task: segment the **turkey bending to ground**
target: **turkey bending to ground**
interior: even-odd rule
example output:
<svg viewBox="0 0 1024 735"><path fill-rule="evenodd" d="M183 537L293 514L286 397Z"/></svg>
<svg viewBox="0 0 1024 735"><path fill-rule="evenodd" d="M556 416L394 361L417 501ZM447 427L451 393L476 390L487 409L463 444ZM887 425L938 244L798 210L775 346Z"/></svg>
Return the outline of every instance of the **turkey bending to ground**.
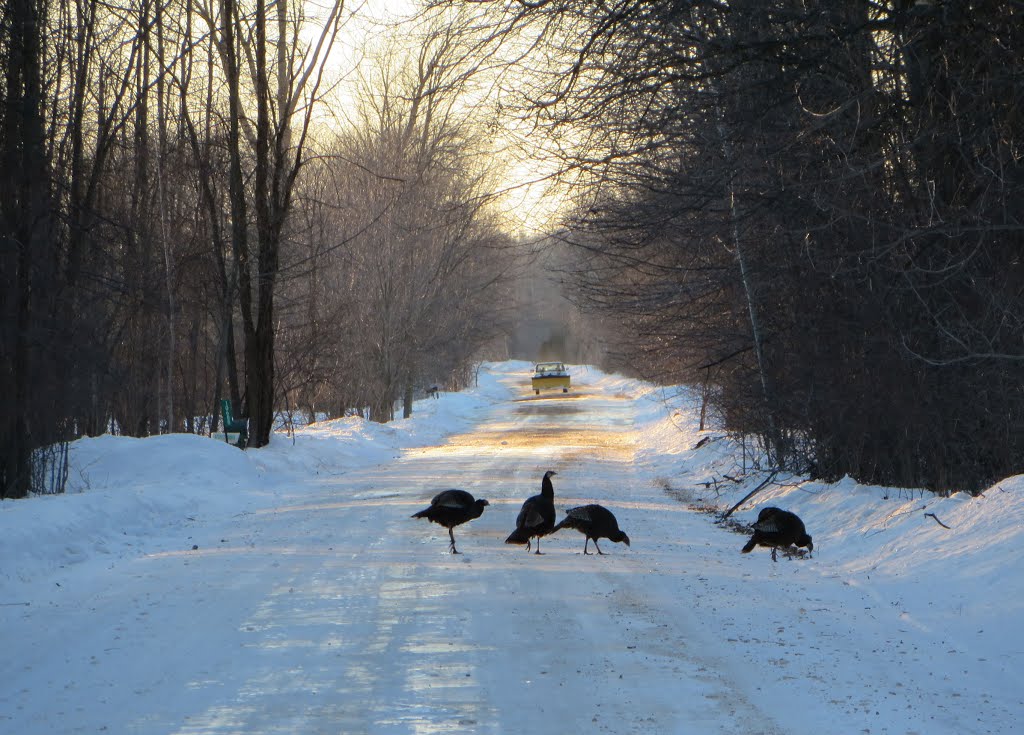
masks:
<svg viewBox="0 0 1024 735"><path fill-rule="evenodd" d="M770 547L773 561L777 561L776 548L787 548L792 545L799 547L807 547L808 551L813 551L812 537L806 533L804 524L798 516L793 513L774 507L766 507L761 510L757 520L752 526L754 533L749 541L742 549L742 553L749 553L758 545Z"/></svg>
<svg viewBox="0 0 1024 735"><path fill-rule="evenodd" d="M627 535L619 529L617 521L612 512L597 503L569 509L565 518L552 529L552 533L564 528L573 528L586 535L584 554L589 554L587 550L589 542L593 540L598 554L603 555L597 543L599 538L607 538L616 543L623 542L630 547L630 541Z"/></svg>
<svg viewBox="0 0 1024 735"><path fill-rule="evenodd" d="M542 489L539 495L532 496L524 502L516 521L516 528L504 542L511 544L526 544L526 550L530 551L532 538L537 537L536 554L541 554L540 547L540 537L549 534L554 527L556 516L553 485L550 478L557 473L553 471L547 471L542 480Z"/></svg>
<svg viewBox="0 0 1024 735"><path fill-rule="evenodd" d="M453 533L453 528L481 516L485 506L490 505L486 499L476 499L467 491L455 489L449 489L441 492L432 499L429 507L414 514L412 518L425 518L442 526L448 528L450 539L449 549L451 553L458 554Z"/></svg>

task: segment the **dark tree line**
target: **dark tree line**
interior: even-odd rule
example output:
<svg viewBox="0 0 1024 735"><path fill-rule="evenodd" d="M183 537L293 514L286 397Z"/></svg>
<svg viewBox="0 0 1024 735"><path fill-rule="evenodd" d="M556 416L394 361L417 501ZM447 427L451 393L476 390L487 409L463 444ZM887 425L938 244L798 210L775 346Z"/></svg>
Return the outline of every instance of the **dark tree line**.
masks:
<svg viewBox="0 0 1024 735"><path fill-rule="evenodd" d="M618 345L648 378L704 384L727 428L761 438L770 465L811 471L828 480L848 474L873 483L973 490L1020 470L1024 447L1024 56L1024 4L998 2L760 2L652 2L625 0L602 4L554 0L515 6L497 14L502 31L536 39L561 65L534 65L520 103L556 138L577 184L577 207L561 238L577 252L574 273L582 301L625 322L634 336Z"/></svg>
<svg viewBox="0 0 1024 735"><path fill-rule="evenodd" d="M463 90L454 80L468 77L458 39L431 25L418 49L454 49L422 58L436 76L421 75L416 104L431 115L397 114L408 134L398 141L384 125L362 129L316 127L336 74L328 55L346 15L341 1L316 8L282 0L191 0L76 3L66 0L16 0L4 3L0 20L0 453L0 498L62 490L69 440L110 431L138 437L173 431L216 433L221 398L233 401L235 415L249 416L251 445L265 445L280 414L294 408L329 417L370 407L375 418L390 420L395 403L427 385L467 381L476 350L500 329L496 305L510 269L507 244L497 231L479 192L484 171L476 145L460 131L455 101ZM366 254L389 254L380 267L393 278L398 336L365 318L371 285L363 265ZM401 99L388 89L399 70L384 71L359 106ZM368 359L369 345L385 344L390 356L386 372Z"/></svg>
<svg viewBox="0 0 1024 735"><path fill-rule="evenodd" d="M474 352L508 327L513 256L486 204L493 189L469 111L487 93L472 83L479 71L517 60L499 104L528 114L574 184L575 207L563 233L580 302L625 325L617 349L646 377L703 384L728 428L761 439L770 464L889 484L972 489L1017 470L1024 442L1024 276L1020 253L1024 204L1024 9L1019 2L876 2L561 0L482 6L483 41L469 45L465 9L446 14L400 68L369 76L356 126L332 138L311 134L328 85L325 60L341 21L341 2L325 7L318 37L297 31L308 22L304 4L202 0L84 4L58 0L8 0L0 17L0 483L6 498L61 485L62 443L85 434L215 430L220 397L251 418L255 445L266 443L277 411L291 407L334 415L356 408L385 421L422 386L466 380Z"/></svg>

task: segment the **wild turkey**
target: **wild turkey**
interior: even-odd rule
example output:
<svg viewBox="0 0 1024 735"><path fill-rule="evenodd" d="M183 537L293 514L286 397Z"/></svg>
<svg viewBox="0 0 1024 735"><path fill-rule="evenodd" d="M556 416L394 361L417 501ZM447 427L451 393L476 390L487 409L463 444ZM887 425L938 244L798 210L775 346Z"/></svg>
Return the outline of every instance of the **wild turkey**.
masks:
<svg viewBox="0 0 1024 735"><path fill-rule="evenodd" d="M792 545L799 547L807 547L808 551L813 551L812 537L806 533L804 524L798 516L793 513L774 507L766 507L761 510L757 520L752 526L754 533L749 541L742 549L742 553L749 553L758 545L770 547L773 561L777 561L776 548L786 548Z"/></svg>
<svg viewBox="0 0 1024 735"><path fill-rule="evenodd" d="M516 521L516 528L504 543L511 544L526 544L526 551L530 551L532 538L537 537L536 554L541 554L540 547L540 537L549 534L554 527L556 516L553 485L550 478L557 473L553 471L547 471L542 480L542 489L539 495L532 496L524 502Z"/></svg>
<svg viewBox="0 0 1024 735"><path fill-rule="evenodd" d="M485 506L490 505L486 499L476 499L467 491L456 489L449 489L441 492L432 499L429 507L414 514L412 518L425 518L442 526L448 528L450 539L449 549L451 553L458 554L453 533L453 528L481 516Z"/></svg>
<svg viewBox="0 0 1024 735"><path fill-rule="evenodd" d="M627 535L619 529L617 521L612 512L597 503L569 509L565 518L552 529L551 534L563 528L573 528L586 535L584 554L588 554L587 548L590 540L594 541L597 553L603 555L597 543L599 538L607 538L616 543L623 542L629 547L630 541Z"/></svg>

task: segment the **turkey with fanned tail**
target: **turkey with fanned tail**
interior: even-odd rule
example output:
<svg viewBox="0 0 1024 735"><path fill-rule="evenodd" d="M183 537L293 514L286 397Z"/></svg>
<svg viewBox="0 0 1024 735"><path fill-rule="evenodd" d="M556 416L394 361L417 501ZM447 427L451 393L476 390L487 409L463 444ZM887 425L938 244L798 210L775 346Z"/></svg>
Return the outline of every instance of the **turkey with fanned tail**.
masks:
<svg viewBox="0 0 1024 735"><path fill-rule="evenodd" d="M550 478L557 473L553 471L548 471L543 475L541 493L527 499L523 504L516 521L516 529L510 534L504 543L513 544L526 544L526 550L530 551L532 538L537 538L536 554L541 554L540 547L540 538L552 531L555 523L556 516L553 485Z"/></svg>
<svg viewBox="0 0 1024 735"><path fill-rule="evenodd" d="M805 525L798 516L791 512L774 507L765 507L759 513L757 521L752 525L754 532L750 540L742 549L742 553L749 553L758 545L771 548L772 561L778 561L776 552L778 548L787 548L791 546L806 547L809 552L813 551L812 537L806 533Z"/></svg>
<svg viewBox="0 0 1024 735"><path fill-rule="evenodd" d="M586 536L583 554L590 554L587 550L589 542L593 540L598 554L603 555L597 543L599 538L607 538L616 543L622 542L630 546L629 537L619 529L617 520L611 511L598 504L591 504L583 506L575 507L568 510L565 518L552 529L552 533L564 528L573 528Z"/></svg>
<svg viewBox="0 0 1024 735"><path fill-rule="evenodd" d="M481 516L485 506L490 505L486 499L474 499L473 495L466 491L457 489L450 489L437 494L431 501L430 506L414 514L412 518L425 518L442 526L448 528L450 539L449 551L455 554L461 553L456 549L453 528Z"/></svg>

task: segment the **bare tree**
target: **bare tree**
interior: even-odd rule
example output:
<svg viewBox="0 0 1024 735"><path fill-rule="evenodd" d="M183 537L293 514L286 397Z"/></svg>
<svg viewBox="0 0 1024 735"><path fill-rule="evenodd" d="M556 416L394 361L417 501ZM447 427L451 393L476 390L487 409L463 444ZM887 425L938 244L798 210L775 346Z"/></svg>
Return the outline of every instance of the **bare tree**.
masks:
<svg viewBox="0 0 1024 735"><path fill-rule="evenodd" d="M0 373L7 388L0 403L0 497L24 497L32 487L32 452L45 441L56 438L52 427L45 424L56 419L52 406L32 404L43 396L33 375L50 368L39 340L49 317L48 298L38 296L56 259L51 244L52 220L42 112L43 98L43 22L45 5L34 0L19 0L4 5L0 34L0 46L6 82L0 96L0 190L2 221L0 244L0 320L3 324L0 342Z"/></svg>
<svg viewBox="0 0 1024 735"><path fill-rule="evenodd" d="M848 473L870 481L941 488L978 487L1019 467L1020 438L1010 427L1024 415L1014 387L1022 376L1019 330L1023 315L1019 258L1021 161L1010 153L1019 138L1013 108L1021 94L1020 60L1006 52L1021 45L1020 10L996 3L826 3L756 2L663 4L628 2L600 5L561 0L510 5L487 4L485 37L538 38L545 54L530 58L517 79L521 110L557 141L564 169L579 183L576 214L560 237L581 252L576 267L580 299L630 325L638 338L627 345L650 377L716 381L711 393L728 428L762 437L771 464L813 469L828 479Z"/></svg>
<svg viewBox="0 0 1024 735"><path fill-rule="evenodd" d="M343 4L340 0L331 6L315 40L305 43L297 31L305 23L304 7L256 0L250 16L233 0L225 0L218 17L206 16L210 33L215 36L227 87L229 124L225 142L229 153L229 195L231 215L231 251L236 265L246 368L246 401L250 423L250 445L260 447L269 441L274 416L275 322L274 304L283 234L290 213L295 180L305 161L304 154L310 124L319 99L325 64L339 29ZM274 25L267 19L270 8L276 13ZM252 188L245 182L251 172Z"/></svg>
<svg viewBox="0 0 1024 735"><path fill-rule="evenodd" d="M325 248L325 283L332 295L321 308L344 319L342 335L331 341L344 346L346 388L335 391L347 396L339 402L369 406L371 418L382 421L393 419L395 401L402 398L408 416L416 389L451 380L471 358L475 351L501 329L501 299L495 299L513 266L512 250L489 207L490 174L483 161L472 110L464 105L473 67L454 25L444 24L433 27L411 57L388 57L362 85L358 124L341 136L335 156L322 166L326 176L317 196L330 204L321 214L339 220L341 243Z"/></svg>

